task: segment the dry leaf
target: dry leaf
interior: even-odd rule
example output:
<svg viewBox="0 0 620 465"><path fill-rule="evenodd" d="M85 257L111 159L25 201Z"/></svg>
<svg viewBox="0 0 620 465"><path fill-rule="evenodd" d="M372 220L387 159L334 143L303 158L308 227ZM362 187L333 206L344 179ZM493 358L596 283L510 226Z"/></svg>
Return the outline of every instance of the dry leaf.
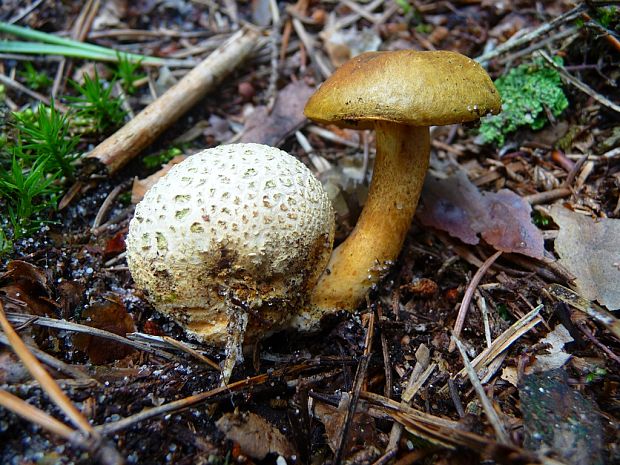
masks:
<svg viewBox="0 0 620 465"><path fill-rule="evenodd" d="M458 170L451 176L445 179L438 179L430 175L426 179L417 216L423 224L442 230L468 244L475 244L479 242L478 234L497 250L522 254L536 258L542 258L544 254L544 242L541 232L531 221L531 207L526 201L511 191L503 190L496 193L490 192L481 193L462 170Z"/></svg>
<svg viewBox="0 0 620 465"><path fill-rule="evenodd" d="M575 283L578 289L578 293L590 300L595 300L609 309L614 310L620 309L620 248L617 243L620 236L620 220L607 218L596 220L584 215L576 213L559 205L555 205L549 210L554 221L560 228L558 236L555 241L555 250L560 257L559 263L566 268L576 277Z"/></svg>
<svg viewBox="0 0 620 465"><path fill-rule="evenodd" d="M536 356L536 360L529 368L528 373L534 371L538 371L540 372L560 368L570 359L571 355L564 351L564 346L565 344L574 340L566 328L562 324L558 324L553 331L539 342L546 344L550 346L547 350L548 354L538 355Z"/></svg>
<svg viewBox="0 0 620 465"><path fill-rule="evenodd" d="M247 118L244 131L240 139L241 143L259 143L277 147L291 133L300 127L306 120L303 111L306 101L315 90L298 80L286 86L278 92L274 106L270 114L265 106L257 106Z"/></svg>
<svg viewBox="0 0 620 465"><path fill-rule="evenodd" d="M559 369L525 375L519 388L520 405L523 415L524 445L526 449L533 451L554 451L568 463L578 465L602 465L603 433L597 406L568 385L566 372Z"/></svg>
<svg viewBox="0 0 620 465"><path fill-rule="evenodd" d="M348 440L344 450L345 452L344 457L349 457L357 451L363 449L379 451L381 446L380 439L374 420L370 415L364 412L357 411L353 416L352 422L349 431ZM348 402L341 401L341 405L337 408L325 403L317 402L314 405L314 414L321 421L325 427L327 442L331 450L335 453L342 436L344 423L348 405ZM343 400L348 399L348 396L343 395Z"/></svg>
<svg viewBox="0 0 620 465"><path fill-rule="evenodd" d="M353 27L349 29L339 29L335 30L330 28L319 34L324 42L325 48L334 67L340 66L353 57L368 51L377 51L381 43L381 38L371 29L366 28L360 31Z"/></svg>
<svg viewBox="0 0 620 465"><path fill-rule="evenodd" d="M81 323L92 327L108 331L118 335L124 336L128 333L135 332L135 326L132 318L119 298L115 296L109 296L105 302L95 303L82 312L82 317L86 320ZM74 336L73 340L76 348L86 353L93 364L100 365L112 361L121 359L134 352L131 347L102 338L83 333L79 333Z"/></svg>
<svg viewBox="0 0 620 465"><path fill-rule="evenodd" d="M243 453L258 460L262 460L270 453L274 453L284 457L289 457L296 455L294 447L286 437L273 425L258 415L250 412L240 414L238 413L228 413L223 415L216 423L219 430L223 432L228 439L237 442L240 446Z"/></svg>
<svg viewBox="0 0 620 465"><path fill-rule="evenodd" d="M183 161L187 157L184 155L177 155L159 170L146 178L140 180L136 178L133 183L131 200L134 205L141 201L147 191L175 165Z"/></svg>
<svg viewBox="0 0 620 465"><path fill-rule="evenodd" d="M7 272L0 276L0 293L6 297L5 306L6 311L32 314L40 316L51 316L55 313L56 305L51 298L52 289L49 286L49 281L45 272L39 268L29 263L18 260L13 260L7 264Z"/></svg>

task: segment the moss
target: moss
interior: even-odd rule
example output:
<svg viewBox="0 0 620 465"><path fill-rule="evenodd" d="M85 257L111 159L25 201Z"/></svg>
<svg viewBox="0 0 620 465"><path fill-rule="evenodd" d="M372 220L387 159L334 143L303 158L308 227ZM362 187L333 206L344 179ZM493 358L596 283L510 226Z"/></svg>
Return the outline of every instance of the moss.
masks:
<svg viewBox="0 0 620 465"><path fill-rule="evenodd" d="M562 111L568 107L568 101L563 91L559 73L555 70L544 65L542 60L536 60L532 63L520 65L495 81L496 86L502 97L502 113L483 119L480 128L480 133L485 143L495 143L501 146L505 141L505 136L521 127L526 126L534 130L542 129L548 121L545 108L554 116L558 116ZM557 59L561 64L561 59Z"/></svg>

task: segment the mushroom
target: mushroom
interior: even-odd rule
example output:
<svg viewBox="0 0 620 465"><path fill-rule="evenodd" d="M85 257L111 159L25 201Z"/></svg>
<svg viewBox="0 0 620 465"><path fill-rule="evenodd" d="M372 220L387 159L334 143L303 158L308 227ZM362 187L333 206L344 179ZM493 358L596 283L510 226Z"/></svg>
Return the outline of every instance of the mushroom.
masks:
<svg viewBox="0 0 620 465"><path fill-rule="evenodd" d="M327 263L332 249L334 230L334 216L330 202L320 183L300 161L278 149L258 144L232 144L205 150L190 157L174 167L150 189L136 208L127 237L127 262L134 281L143 289L156 310L179 322L189 333L198 339L219 346L226 346L228 376L240 351L241 343L254 341L287 326L296 309L306 304L310 293Z"/></svg>
<svg viewBox="0 0 620 465"><path fill-rule="evenodd" d="M398 256L414 214L428 165L430 150L429 126L469 122L489 113L499 113L501 104L500 97L489 76L478 63L458 53L446 51L423 52L404 50L388 52L366 52L352 59L335 71L312 96L305 107L305 114L309 119L322 123L357 129L376 129L376 156L369 194L356 226L348 238L334 250L329 263L313 292L310 306L299 315L295 324L303 330L315 324L323 313L341 309L355 310L371 286L379 281Z"/></svg>

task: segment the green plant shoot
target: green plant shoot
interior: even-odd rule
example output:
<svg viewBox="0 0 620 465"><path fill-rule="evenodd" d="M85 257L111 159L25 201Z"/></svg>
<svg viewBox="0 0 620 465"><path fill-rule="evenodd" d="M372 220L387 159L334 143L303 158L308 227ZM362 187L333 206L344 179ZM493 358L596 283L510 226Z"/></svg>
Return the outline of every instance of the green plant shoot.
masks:
<svg viewBox="0 0 620 465"><path fill-rule="evenodd" d="M76 111L76 118L93 130L101 134L105 134L111 130L115 129L123 123L125 116L125 111L123 110L120 98L112 96L113 85L111 84L106 86L104 82L100 80L97 72L95 72L94 79L85 74L83 76L83 85L72 81L71 84L80 95L76 97L67 97Z"/></svg>

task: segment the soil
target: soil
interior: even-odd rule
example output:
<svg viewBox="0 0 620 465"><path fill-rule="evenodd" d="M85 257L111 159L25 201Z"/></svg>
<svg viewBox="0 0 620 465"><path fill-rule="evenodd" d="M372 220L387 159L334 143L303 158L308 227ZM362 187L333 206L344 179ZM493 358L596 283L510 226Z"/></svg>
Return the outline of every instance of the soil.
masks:
<svg viewBox="0 0 620 465"><path fill-rule="evenodd" d="M543 202L533 209L549 221L538 224L546 233L547 261L504 252L483 275L460 335L470 361L487 346L486 330L493 341L540 304L540 322L510 343L487 379L481 373L482 387L508 436L504 443L467 376L458 376L464 365L461 353L450 348L452 332L463 297L476 271L496 250L486 242L470 245L414 219L398 261L355 312L327 316L316 333L279 332L249 349L232 374L230 390L219 390L219 373L194 355L146 338L140 350L89 334L40 326L34 317L18 327L22 338L65 364L47 367L64 392L93 425L103 425L104 443L71 442L0 406L0 464L113 463L120 456L127 464L324 463L416 463L439 464L490 463L576 463L561 451L569 423L582 421L586 436L600 438L582 463L620 463L619 418L620 342L603 324L550 295L549 283L571 284L553 263L556 229L545 209L555 201L598 218L619 218L620 158L617 154L596 159L589 173L565 198ZM320 59L331 66L336 59L325 34L331 21L351 18L356 39L342 46L342 54L361 42L361 31L368 30L381 40L381 49L449 49L476 58L521 31L547 23L573 7L568 1L534 2L389 2L354 17L357 8L371 8L368 2L299 1L295 3L275 2L281 14L277 27L264 26L266 36L276 31L276 74L269 45L239 68L155 141L143 155L159 153L201 121L210 121L208 128L180 146L185 155L232 140L250 119L249 110L260 105L273 105L279 91L295 81L314 86L322 82ZM124 239L134 207L128 199L134 177L143 178L157 171L136 158L116 174L82 169L76 194L63 209L52 211L40 232L17 242L1 261L0 295L6 312L66 320L121 334L132 333L177 339L219 363L225 354L188 338L178 324L155 312L141 289L135 289L124 256ZM497 192L504 187L523 197L557 188L568 176L558 159L575 163L585 155L599 155L617 148L618 114L591 95L604 95L617 103L618 10L604 30L584 27L569 36L549 40L542 49L562 55L565 68L590 86L590 95L565 84L570 107L541 131L522 129L509 135L502 147L481 143L474 127L444 127L433 130L435 168L448 160L463 168L481 191ZM269 2L130 1L103 2L85 38L90 42L141 54L173 58L187 52L200 60L245 22L269 24ZM337 210L337 242L348 236L362 205L370 176L357 185L347 178L347 166L360 166L374 142L371 132L361 140L356 132L329 127L333 135L354 143L346 145L308 131L306 121L299 124L314 150L332 165L345 206ZM561 324L572 337L561 350L570 355L555 383L540 382L542 387L573 396L542 441L531 440L542 430L539 412L523 408L522 402L544 402L530 393L537 380L532 371L538 357L548 353L549 344L541 341ZM68 33L77 22L84 2L4 2L0 6L0 19L6 21L34 6L17 24L46 32ZM7 346L0 348L0 388L74 428L71 422ZM279 429L296 453L283 457L275 447L266 457L255 457L242 440L222 431L217 421L230 412L237 415L242 434L267 442ZM424 366L423 346L436 366L411 400L410 407L431 416L423 428L410 417L406 405L388 407L365 394L375 393L400 403L416 365ZM526 51L550 37L543 33L521 47L489 60L488 71L494 79L532 55ZM148 78L126 102L136 113L152 99L148 84L154 85L166 71L148 67ZM144 411L185 399L188 403L108 432L104 427ZM291 128L279 145L316 171L316 166ZM96 231L91 228L106 198L119 185L121 190ZM6 94L18 108L38 103L26 94L7 87ZM243 430L245 412L253 412L266 421L255 431ZM20 60L3 55L0 69L9 77L22 65ZM78 148L85 153L105 137L93 133L82 138ZM36 68L56 77L58 61L35 61ZM405 427L393 451L387 448L396 421ZM85 60L66 60L63 80L85 64ZM299 20L317 47L310 50L293 24ZM141 37L121 34L120 30L179 32ZM81 376L69 376L62 366L74 367ZM488 326L480 310L483 299L488 313ZM72 87L62 85L59 95L72 94ZM197 403L192 398L213 391ZM158 356L158 347L171 357Z"/></svg>

